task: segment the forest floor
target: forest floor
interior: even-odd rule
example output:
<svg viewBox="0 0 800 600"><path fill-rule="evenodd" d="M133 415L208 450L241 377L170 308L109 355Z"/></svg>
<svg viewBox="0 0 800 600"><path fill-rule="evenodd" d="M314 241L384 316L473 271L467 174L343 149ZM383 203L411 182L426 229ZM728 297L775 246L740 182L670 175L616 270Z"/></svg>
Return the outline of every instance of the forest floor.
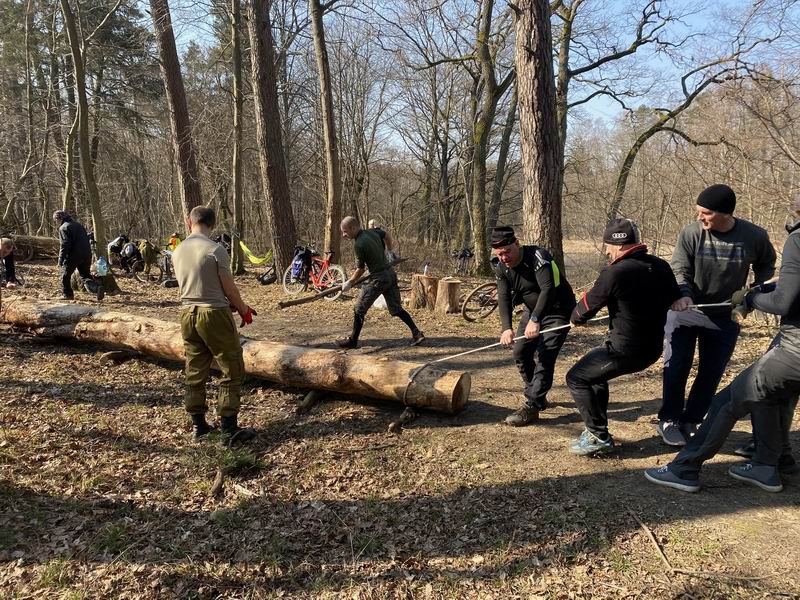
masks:
<svg viewBox="0 0 800 600"><path fill-rule="evenodd" d="M508 350L497 349L454 360L449 366L472 371L472 401L455 417L425 413L398 435L387 433L387 424L401 412L399 405L333 395L302 417L294 412L305 392L249 378L244 386L241 422L258 430L258 440L238 450L226 450L213 440L194 443L183 407L181 365L141 357L117 366L100 365L103 348L41 339L0 326L0 587L4 598L560 598L800 598L800 477L784 477L785 491L773 495L730 479L725 469L737 460L731 450L746 438L750 424L740 423L722 453L703 469L701 493L688 494L647 484L641 471L668 462L674 453L656 437L654 418L660 403L660 367L613 381L611 388L611 429L620 447L611 457L590 459L571 456L566 449L583 427L564 382L565 372L581 354L602 341L603 327L582 328L571 333L559 359L550 407L536 425L514 430L501 421L521 404L520 381ZM369 313L358 353L420 362L494 342L499 334L496 317L471 325L459 317L413 312L429 341L411 349L406 328L381 310ZM328 349L349 330L353 299L317 303L279 311L275 303L284 296L279 285L259 286L251 274L239 279L245 299L260 311L248 336ZM107 308L178 320L177 290L149 287L127 279L120 283L130 294L106 298ZM725 382L767 349L771 329L766 323L752 318L746 325ZM5 303L23 295L58 300L56 268L42 263L22 266L29 283L23 291L2 294ZM221 496L209 495L220 467L231 470Z"/></svg>

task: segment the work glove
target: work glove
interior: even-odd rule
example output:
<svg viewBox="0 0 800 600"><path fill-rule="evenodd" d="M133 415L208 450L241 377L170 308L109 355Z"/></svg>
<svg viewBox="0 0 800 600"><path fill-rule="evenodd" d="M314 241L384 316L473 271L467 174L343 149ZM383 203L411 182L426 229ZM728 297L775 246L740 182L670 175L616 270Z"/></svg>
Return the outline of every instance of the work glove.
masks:
<svg viewBox="0 0 800 600"><path fill-rule="evenodd" d="M343 294L344 293L345 293L352 289L353 285L351 281L347 280L348 281L345 281L341 288Z"/></svg>
<svg viewBox="0 0 800 600"><path fill-rule="evenodd" d="M240 313L241 321L240 328L244 327L247 324L253 324L253 317L257 316L257 312L252 307L248 306L246 312L243 314Z"/></svg>
<svg viewBox="0 0 800 600"><path fill-rule="evenodd" d="M732 307L736 308L738 306L746 306L746 298L747 294L752 290L748 288L744 288L734 292L730 300Z"/></svg>

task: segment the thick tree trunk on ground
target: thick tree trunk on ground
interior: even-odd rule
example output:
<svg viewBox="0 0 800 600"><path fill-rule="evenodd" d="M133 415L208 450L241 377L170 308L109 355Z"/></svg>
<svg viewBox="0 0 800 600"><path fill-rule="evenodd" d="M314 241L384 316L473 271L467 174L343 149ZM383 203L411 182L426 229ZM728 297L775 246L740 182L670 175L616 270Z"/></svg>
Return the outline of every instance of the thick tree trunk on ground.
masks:
<svg viewBox="0 0 800 600"><path fill-rule="evenodd" d="M524 239L549 249L558 263L563 269L559 151L559 138L555 110L555 91L553 67L550 10L547 0L527 0L517 5L515 46L523 178L523 197Z"/></svg>
<svg viewBox="0 0 800 600"><path fill-rule="evenodd" d="M25 257L32 252L32 258L51 257L57 257L59 252L60 244L59 240L55 238L36 236L14 236L13 240L16 247L19 250L18 257Z"/></svg>
<svg viewBox="0 0 800 600"><path fill-rule="evenodd" d="M185 92L172 24L168 0L149 0L155 33L170 119L175 157L177 158L181 198L185 216L196 206L203 204L196 154L192 138L192 132Z"/></svg>
<svg viewBox="0 0 800 600"><path fill-rule="evenodd" d="M296 232L283 150L280 113L278 103L274 45L269 12L271 2L267 0L247 0L247 19L251 50L252 83L256 126L263 192L267 200L265 204L272 241L277 272L282 273L292 260Z"/></svg>
<svg viewBox="0 0 800 600"><path fill-rule="evenodd" d="M410 301L410 308L415 309L426 308L430 310L434 309L436 301L439 279L440 278L418 274L412 276L412 285Z"/></svg>
<svg viewBox="0 0 800 600"><path fill-rule="evenodd" d="M286 385L326 390L399 402L412 406L453 414L462 410L469 396L471 379L468 373L429 366L421 369L418 364L344 353L339 351L297 347L271 342L242 338L245 367L248 374ZM168 360L184 361L184 350L179 324L125 313L106 311L93 306L47 302L32 302L22 299L7 303L0 314L3 322L32 331L38 335L71 339L129 349Z"/></svg>

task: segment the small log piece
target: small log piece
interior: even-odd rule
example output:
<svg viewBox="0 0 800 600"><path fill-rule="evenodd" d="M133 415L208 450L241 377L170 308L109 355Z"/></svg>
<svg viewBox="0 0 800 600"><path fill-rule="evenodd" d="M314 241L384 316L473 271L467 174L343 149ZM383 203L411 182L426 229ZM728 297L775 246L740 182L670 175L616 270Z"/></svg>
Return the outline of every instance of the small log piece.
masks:
<svg viewBox="0 0 800 600"><path fill-rule="evenodd" d="M435 277L418 274L414 274L412 278L410 304L410 308L415 309L426 308L431 311L435 308L439 279Z"/></svg>
<svg viewBox="0 0 800 600"><path fill-rule="evenodd" d="M439 280L435 308L435 312L443 314L454 313L460 313L460 293L462 281L448 277Z"/></svg>

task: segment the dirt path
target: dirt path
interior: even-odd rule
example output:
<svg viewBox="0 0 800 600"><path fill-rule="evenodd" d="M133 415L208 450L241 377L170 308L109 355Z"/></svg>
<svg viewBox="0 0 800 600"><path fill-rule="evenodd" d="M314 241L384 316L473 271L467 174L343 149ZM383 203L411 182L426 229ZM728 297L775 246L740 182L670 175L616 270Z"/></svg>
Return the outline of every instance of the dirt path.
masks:
<svg viewBox="0 0 800 600"><path fill-rule="evenodd" d="M703 472L704 491L694 496L646 484L641 470L668 461L673 454L656 439L653 420L660 398L660 370L618 379L612 386L611 428L622 448L613 458L581 459L568 454L565 447L583 428L563 382L568 366L602 337L599 329L572 332L561 355L549 409L537 426L509 429L500 421L521 402L519 378L507 350L488 351L454 361L451 366L473 371L473 392L469 408L455 418L425 414L399 436L386 433L386 424L399 413L399 407L332 396L303 418L293 413L304 392L253 380L246 384L242 420L261 432L256 445L231 453L213 443L193 444L182 408L180 366L140 358L116 367L99 365L100 348L57 344L1 329L0 340L0 588L19 598L416 597L666 598L799 597L800 480L786 477L784 493L770 494L734 482L724 471L736 459L729 451L746 436L747 424L740 424L727 447ZM361 354L424 361L496 341L497 321L470 325L459 318L414 313L430 341L423 347L409 349L403 324L375 310L365 326ZM243 279L244 294L260 311L251 336L328 348L350 328L351 302L320 302L279 312L273 307L282 294L276 286L261 287ZM122 282L136 293L104 301L111 308L174 319L178 315L177 292ZM749 322L726 378L730 378L767 347L767 326ZM56 285L53 268L36 265L26 268L32 294L47 299ZM222 496L208 497L219 467L231 469ZM641 521L654 537L672 568L694 573L669 572Z"/></svg>

